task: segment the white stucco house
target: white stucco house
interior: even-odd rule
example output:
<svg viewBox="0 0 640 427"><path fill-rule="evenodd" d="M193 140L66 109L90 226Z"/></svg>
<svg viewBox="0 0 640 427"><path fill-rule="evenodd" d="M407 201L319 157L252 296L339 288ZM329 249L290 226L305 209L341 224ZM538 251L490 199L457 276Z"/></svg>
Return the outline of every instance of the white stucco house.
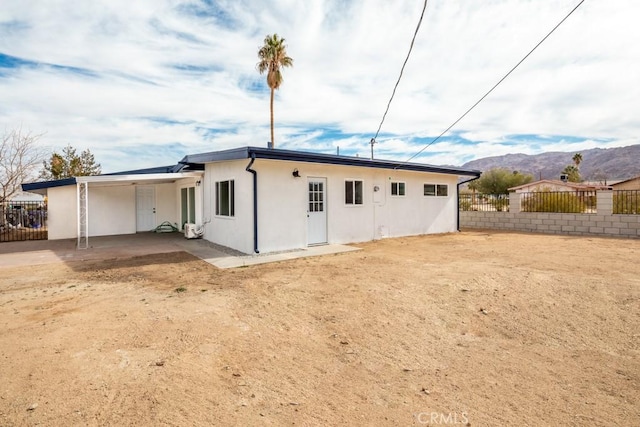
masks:
<svg viewBox="0 0 640 427"><path fill-rule="evenodd" d="M185 223L196 224L204 239L246 253L263 253L303 248L311 245L362 242L388 237L452 232L458 230L458 183L478 178L480 171L458 168L267 148L243 147L235 149L186 156L175 166L88 177L78 177L65 180L23 184L24 191L47 193L49 206L49 239L78 238L105 235L127 234L149 231L166 221L183 228Z"/></svg>

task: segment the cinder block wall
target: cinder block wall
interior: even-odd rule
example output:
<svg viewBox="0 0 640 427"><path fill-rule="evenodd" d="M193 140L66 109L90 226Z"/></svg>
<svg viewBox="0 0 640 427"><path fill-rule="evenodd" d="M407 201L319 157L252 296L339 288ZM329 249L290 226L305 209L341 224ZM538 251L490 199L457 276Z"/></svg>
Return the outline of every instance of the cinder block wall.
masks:
<svg viewBox="0 0 640 427"><path fill-rule="evenodd" d="M640 238L640 215L612 215L612 191L607 191L598 192L597 208L599 213L593 214L546 213L520 212L512 207L519 207L519 195L510 194L510 212L492 212L464 211L460 212L460 228L479 228L573 235L594 235L620 237Z"/></svg>

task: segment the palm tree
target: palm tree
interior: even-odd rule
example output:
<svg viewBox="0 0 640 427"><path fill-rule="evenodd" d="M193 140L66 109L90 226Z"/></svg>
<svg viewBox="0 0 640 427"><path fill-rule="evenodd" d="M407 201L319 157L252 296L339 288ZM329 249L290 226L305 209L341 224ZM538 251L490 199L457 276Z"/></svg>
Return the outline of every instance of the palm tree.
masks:
<svg viewBox="0 0 640 427"><path fill-rule="evenodd" d="M567 175L567 178L569 182L575 182L577 183L582 181L582 179L578 167L573 165L568 165L562 170L561 174Z"/></svg>
<svg viewBox="0 0 640 427"><path fill-rule="evenodd" d="M284 43L285 39L280 37L275 33L272 35L267 35L264 40L264 45L259 49L258 54L260 60L256 66L260 74L267 73L267 83L271 90L270 97L270 112L271 134L271 144L274 145L274 119L273 106L275 90L279 88L282 83L283 79L281 71L281 67L289 67L293 65L293 59L287 56L286 47Z"/></svg>
<svg viewBox="0 0 640 427"><path fill-rule="evenodd" d="M579 166L583 159L581 153L576 153L572 158L573 161L576 166L576 167L580 167Z"/></svg>

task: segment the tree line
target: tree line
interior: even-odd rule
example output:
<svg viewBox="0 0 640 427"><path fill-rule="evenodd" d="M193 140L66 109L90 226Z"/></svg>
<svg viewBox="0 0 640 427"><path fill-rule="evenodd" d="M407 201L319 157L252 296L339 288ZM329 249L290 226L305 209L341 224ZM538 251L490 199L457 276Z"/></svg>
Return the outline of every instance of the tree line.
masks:
<svg viewBox="0 0 640 427"><path fill-rule="evenodd" d="M500 167L483 172L480 178L470 182L467 186L470 191L486 194L507 194L509 188L517 187L534 181L533 175L529 174L524 174L517 171L512 171L506 168ZM572 158L573 164L568 165L562 170L561 174L567 176L567 181L577 183L582 182L579 166L583 159L581 153L576 153Z"/></svg>

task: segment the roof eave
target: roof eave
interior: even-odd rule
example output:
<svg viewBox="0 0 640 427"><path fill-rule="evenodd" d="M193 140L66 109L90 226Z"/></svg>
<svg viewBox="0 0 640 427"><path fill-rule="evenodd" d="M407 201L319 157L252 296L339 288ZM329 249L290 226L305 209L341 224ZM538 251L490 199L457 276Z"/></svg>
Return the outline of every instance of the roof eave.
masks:
<svg viewBox="0 0 640 427"><path fill-rule="evenodd" d="M72 185L76 185L76 181L75 177L57 180L28 183L21 184L22 190L27 191L33 192L39 190L44 190L50 188Z"/></svg>
<svg viewBox="0 0 640 427"><path fill-rule="evenodd" d="M245 147L228 150L191 155L185 156L180 163L208 163L249 158L253 156L258 159L304 162L348 166L377 168L382 169L403 170L449 174L453 175L477 177L481 176L481 171L436 166L423 164L361 158L328 154L304 152L287 150L251 147Z"/></svg>
<svg viewBox="0 0 640 427"><path fill-rule="evenodd" d="M143 181L166 180L173 180L192 177L201 177L204 172L178 172L176 173L167 173L145 174L114 175L83 176L75 178L77 182L82 183L84 182L89 183L110 182Z"/></svg>
<svg viewBox="0 0 640 427"><path fill-rule="evenodd" d="M78 183L112 183L116 184L120 183L141 182L162 181L169 182L185 178L199 178L203 176L204 171L191 171L189 172L163 173L149 174L106 175L88 176L73 177L59 180L30 183L25 183L21 184L23 191L35 191L58 187L74 185Z"/></svg>

